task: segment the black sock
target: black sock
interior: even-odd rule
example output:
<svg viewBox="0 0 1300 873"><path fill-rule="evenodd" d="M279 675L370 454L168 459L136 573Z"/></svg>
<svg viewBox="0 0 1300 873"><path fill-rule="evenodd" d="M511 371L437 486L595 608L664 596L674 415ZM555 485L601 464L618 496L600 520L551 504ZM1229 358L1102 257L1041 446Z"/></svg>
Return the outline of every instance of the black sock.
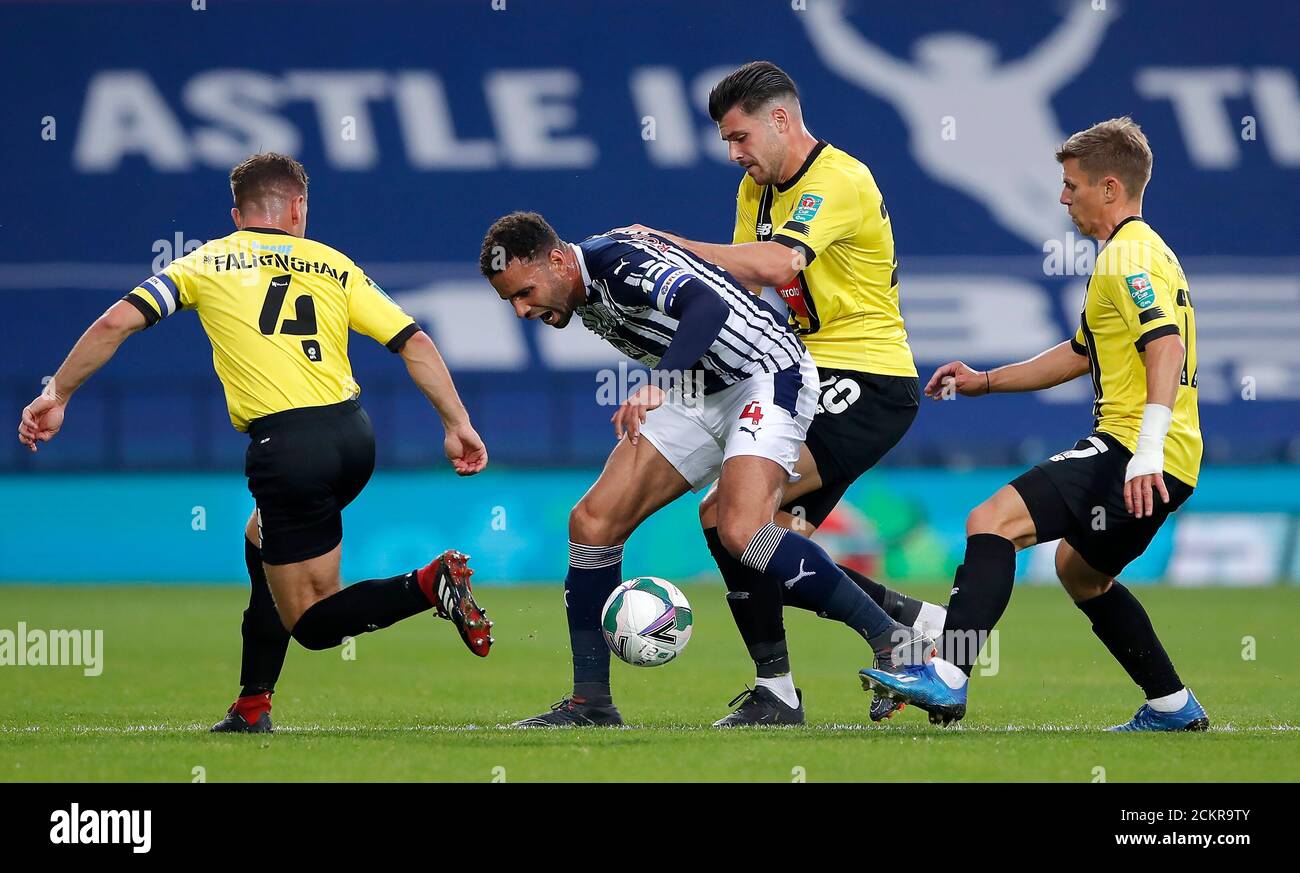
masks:
<svg viewBox="0 0 1300 873"><path fill-rule="evenodd" d="M782 614L783 604L779 587L770 577L747 566L734 557L723 547L716 527L704 530L704 537L728 588L727 601L743 640L755 665L757 678L772 678L790 673L790 664Z"/></svg>
<svg viewBox="0 0 1300 873"><path fill-rule="evenodd" d="M565 600L573 663L575 697L597 705L606 705L612 702L609 674L610 649L601 629L601 611L605 602L621 580L622 545L596 546L570 542L569 568L565 581Z"/></svg>
<svg viewBox="0 0 1300 873"><path fill-rule="evenodd" d="M1175 693L1184 687L1157 636L1146 612L1140 603L1126 587L1116 581L1105 593L1076 604L1092 623L1092 630L1129 675L1142 689L1147 699L1154 699Z"/></svg>
<svg viewBox="0 0 1300 873"><path fill-rule="evenodd" d="M432 604L419 587L416 570L390 579L364 581L353 584L315 603L304 612L293 629L292 636L306 648L316 650L328 649L339 645L344 639L389 626L401 620L432 608Z"/></svg>
<svg viewBox="0 0 1300 873"><path fill-rule="evenodd" d="M248 607L244 612L242 625L241 696L254 695L273 691L282 669L290 638L289 632L284 629L269 589L261 559L260 550L245 537L245 554L251 589Z"/></svg>
<svg viewBox="0 0 1300 873"><path fill-rule="evenodd" d="M976 534L968 537L964 561L957 569L940 651L941 656L961 668L966 675L970 676L981 648L1008 605L1013 590L1015 569L1015 547L1011 541L993 534Z"/></svg>

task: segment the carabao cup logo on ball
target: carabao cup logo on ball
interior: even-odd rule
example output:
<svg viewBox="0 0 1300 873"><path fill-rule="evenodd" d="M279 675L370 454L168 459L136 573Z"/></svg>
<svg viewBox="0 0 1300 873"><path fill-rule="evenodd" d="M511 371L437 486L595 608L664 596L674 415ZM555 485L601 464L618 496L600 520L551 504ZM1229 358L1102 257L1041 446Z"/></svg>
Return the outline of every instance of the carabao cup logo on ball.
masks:
<svg viewBox="0 0 1300 873"><path fill-rule="evenodd" d="M637 577L621 583L607 599L602 612L602 628L605 640L613 652L623 660L636 666L655 666L669 662L684 650L691 636L693 625L692 611L684 594L675 585L656 577Z"/></svg>

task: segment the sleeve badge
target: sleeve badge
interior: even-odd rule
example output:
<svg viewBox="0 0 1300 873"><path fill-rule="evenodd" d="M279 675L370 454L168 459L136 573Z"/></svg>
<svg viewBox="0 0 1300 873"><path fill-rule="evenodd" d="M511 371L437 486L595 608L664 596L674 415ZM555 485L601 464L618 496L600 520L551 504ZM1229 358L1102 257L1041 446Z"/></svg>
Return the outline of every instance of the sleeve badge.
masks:
<svg viewBox="0 0 1300 873"><path fill-rule="evenodd" d="M823 202L823 197L817 195L804 193L800 197L798 203L792 214L791 219L798 222L809 222L814 218Z"/></svg>
<svg viewBox="0 0 1300 873"><path fill-rule="evenodd" d="M1145 309L1155 304L1155 292L1147 273L1142 272L1124 277L1128 291L1136 306L1140 309Z"/></svg>

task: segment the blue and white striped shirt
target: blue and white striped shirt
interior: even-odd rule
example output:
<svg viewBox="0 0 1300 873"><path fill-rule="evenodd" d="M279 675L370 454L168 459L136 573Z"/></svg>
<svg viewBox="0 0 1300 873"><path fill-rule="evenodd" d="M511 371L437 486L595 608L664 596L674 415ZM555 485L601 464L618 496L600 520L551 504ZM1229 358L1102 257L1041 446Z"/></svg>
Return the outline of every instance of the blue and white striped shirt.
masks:
<svg viewBox="0 0 1300 873"><path fill-rule="evenodd" d="M715 294L728 309L719 333L692 369L704 371L703 393L709 394L759 373L772 373L798 366L806 351L801 341L788 326L786 316L749 291L723 269L654 234L613 232L590 237L574 247L587 291L586 302L575 310L584 325L625 355L655 369L681 326L681 299L701 292Z"/></svg>

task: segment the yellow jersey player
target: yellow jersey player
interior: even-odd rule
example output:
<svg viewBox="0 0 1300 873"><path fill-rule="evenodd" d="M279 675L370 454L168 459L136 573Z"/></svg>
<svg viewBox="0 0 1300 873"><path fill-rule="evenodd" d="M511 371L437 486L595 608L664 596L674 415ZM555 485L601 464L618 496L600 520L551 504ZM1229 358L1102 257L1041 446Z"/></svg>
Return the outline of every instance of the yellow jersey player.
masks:
<svg viewBox="0 0 1300 873"><path fill-rule="evenodd" d="M710 93L709 111L729 149L729 157L745 170L737 197L736 219L731 244L710 244L664 235L723 268L753 292L773 289L784 301L790 324L808 348L819 370L820 402L776 522L809 535L824 522L850 485L899 442L918 413L920 390L899 304L898 266L888 208L870 170L853 156L813 136L804 124L797 86L782 69L766 61L749 62L722 79ZM711 493L700 506L703 532L729 590L728 602L756 668L756 687L735 713L717 722L718 727L779 723L798 702L782 619L782 605L815 608L796 591L775 587L728 555L719 538L716 497ZM897 593L852 569L840 568L894 619L931 635L942 631L944 608ZM889 718L897 707L883 697L872 702L871 719Z"/></svg>
<svg viewBox="0 0 1300 873"><path fill-rule="evenodd" d="M1209 723L1205 710L1181 681L1140 603L1115 577L1147 547L1165 520L1189 498L1197 482L1202 451L1197 404L1196 328L1190 287L1175 255L1142 217L1142 196L1153 166L1151 149L1138 125L1126 117L1105 121L1071 136L1056 153L1063 170L1062 203L1082 233L1105 241L1090 277L1076 335L1030 360L979 373L957 361L937 369L925 389L932 398L1045 389L1090 373L1095 395L1093 432L1070 449L1042 462L1000 490L968 515L966 557L956 573L940 657L903 679L874 670L864 671L864 683L928 710L932 722L948 723L965 715L968 680L976 655L1007 605L1012 592L1017 550L1057 539L1056 566L1059 579L1096 634L1148 698L1133 718L1112 731L1205 731Z"/></svg>
<svg viewBox="0 0 1300 873"><path fill-rule="evenodd" d="M18 437L33 451L60 431L69 399L130 335L186 309L195 311L210 342L233 426L250 436L244 469L256 507L246 526L245 556L253 591L243 621L242 692L214 731L270 732L271 699L291 636L308 649L324 649L432 608L454 622L472 653L487 656L491 640L487 623L470 592L465 555L448 550L419 571L340 587L342 511L363 488L375 468L375 438L348 360L348 329L367 335L402 357L413 381L436 408L445 426L445 452L458 474L471 475L485 468L487 455L432 339L345 254L305 237L308 178L301 164L289 156L264 152L236 165L230 176L236 232L202 246L141 283L88 328L44 390L23 412Z"/></svg>

